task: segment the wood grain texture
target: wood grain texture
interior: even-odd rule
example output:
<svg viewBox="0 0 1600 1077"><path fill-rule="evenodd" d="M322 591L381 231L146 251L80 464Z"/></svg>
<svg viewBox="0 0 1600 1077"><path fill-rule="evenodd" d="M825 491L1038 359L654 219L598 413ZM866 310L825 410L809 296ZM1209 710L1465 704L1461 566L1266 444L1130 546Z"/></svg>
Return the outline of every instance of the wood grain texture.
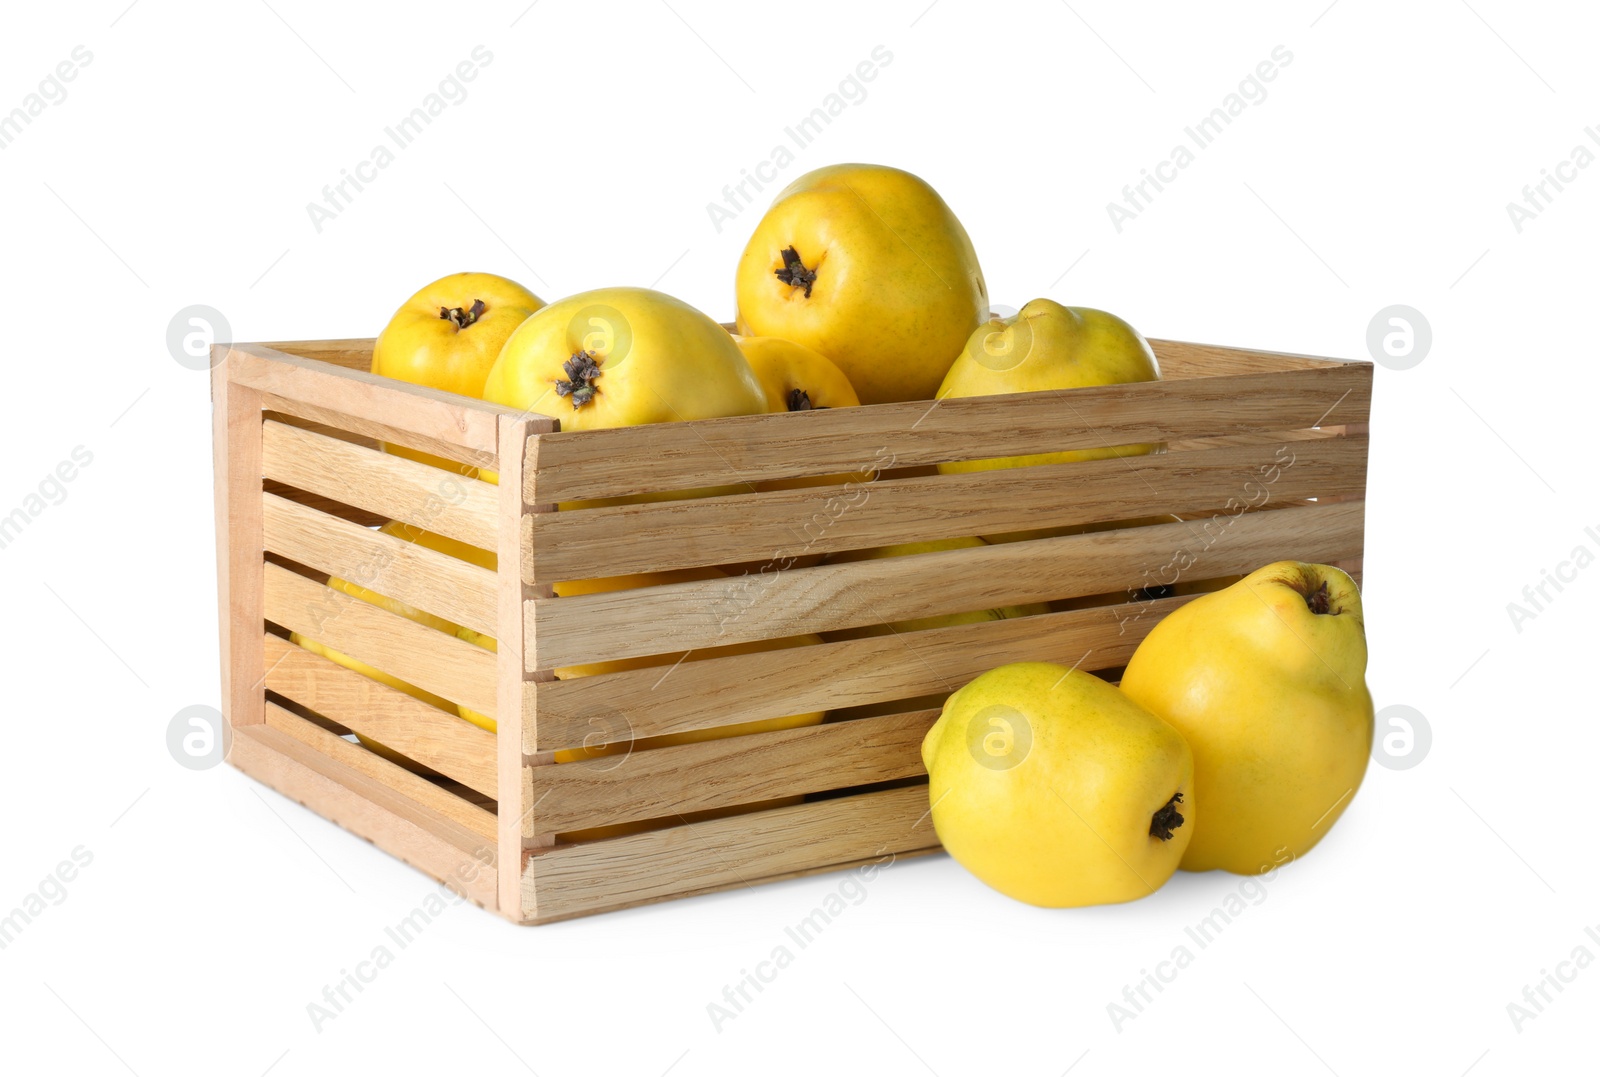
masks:
<svg viewBox="0 0 1600 1077"><path fill-rule="evenodd" d="M560 846L530 854L524 876L523 911L528 918L544 919L640 903L670 894L747 882L813 867L865 860L885 866L899 853L936 847L925 784L791 806L588 843Z"/></svg>
<svg viewBox="0 0 1600 1077"><path fill-rule="evenodd" d="M275 417L293 420L292 425L312 424L325 430L341 430L348 433L346 440L360 439L375 446L382 443L393 443L449 460L478 467L495 469L498 462L494 456L476 450L453 445L448 442L407 431L401 431L367 419L344 415L330 409L272 394L263 394L264 405Z"/></svg>
<svg viewBox="0 0 1600 1077"><path fill-rule="evenodd" d="M549 434L538 438L538 459L525 474L529 499L553 502L742 483L796 476L841 473L1123 444L1157 442L1314 426L1332 411L1345 421L1365 421L1371 401L1371 364L1334 364L1312 368L927 402L914 402Z"/></svg>
<svg viewBox="0 0 1600 1077"><path fill-rule="evenodd" d="M498 452L506 467L499 475L497 515L498 619L494 634L498 649L496 657L497 725L496 763L501 796L497 832L498 885L501 908L511 915L522 907L522 867L527 849L533 844L526 835L526 822L531 817L532 801L527 792L526 771L533 760L524 748L525 728L532 726L534 716L523 711L524 686L529 676L525 670L522 609L526 601L540 593L523 583L522 520L532 510L524 504L522 474L527 442L533 434L551 429L553 424L541 418L531 417L502 417L498 435Z"/></svg>
<svg viewBox="0 0 1600 1077"><path fill-rule="evenodd" d="M496 549L498 494L493 485L409 460L268 420L263 425L263 461L268 478L357 507L367 509L484 549Z"/></svg>
<svg viewBox="0 0 1600 1077"><path fill-rule="evenodd" d="M371 752L363 746L352 743L270 701L266 708L266 725L300 742L320 756L359 776L344 779L364 794L399 814L405 815L462 848L478 848L494 837L494 814Z"/></svg>
<svg viewBox="0 0 1600 1077"><path fill-rule="evenodd" d="M539 583L731 563L765 555L779 569L798 556L894 544L1122 520L1147 514L1155 504L1166 514L1223 509L1230 499L1245 501L1244 486L1263 484L1263 468L1273 468L1272 498L1287 499L1365 491L1368 444L1365 437L1260 445L1251 445L960 474L587 509L524 518L524 546ZM1275 455L1280 447L1293 454L1288 468Z"/></svg>
<svg viewBox="0 0 1600 1077"><path fill-rule="evenodd" d="M484 851L481 841L468 831L405 799L392 797L381 784L364 782L361 774L278 729L260 723L242 730L234 739L228 761L239 770L454 889L485 908L498 911L493 873L477 854Z"/></svg>
<svg viewBox="0 0 1600 1077"><path fill-rule="evenodd" d="M760 576L732 577L581 596L532 600L527 604L529 665L541 669L709 647L1084 595L1100 594L1142 586L1184 550L1194 557L1188 576L1200 579L1245 572L1278 559L1322 561L1353 556L1361 550L1362 502L1255 511L1206 522L1182 522L850 563L799 568Z"/></svg>
<svg viewBox="0 0 1600 1077"><path fill-rule="evenodd" d="M495 655L472 644L326 586L271 563L264 568L265 617L272 622L427 691L492 717L497 712Z"/></svg>
<svg viewBox="0 0 1600 1077"><path fill-rule="evenodd" d="M371 364L376 338L346 338L341 339L268 342L263 346L278 352L328 363L347 369L366 373L371 371Z"/></svg>
<svg viewBox="0 0 1600 1077"><path fill-rule="evenodd" d="M256 670L260 669L263 620L262 452L262 407L259 393L233 383L225 345L214 345L212 366L214 501L217 553L221 695L225 719L235 728L262 723L265 695Z"/></svg>
<svg viewBox="0 0 1600 1077"><path fill-rule="evenodd" d="M1237 348L1152 338L1148 340L1156 355L1163 377L1212 377L1229 374L1324 368L1331 366L1371 365L1308 355Z"/></svg>
<svg viewBox="0 0 1600 1077"><path fill-rule="evenodd" d="M460 718L336 663L277 636L265 636L265 686L349 730L359 733L492 799L496 798L495 735Z"/></svg>
<svg viewBox="0 0 1600 1077"><path fill-rule="evenodd" d="M384 534L269 493L264 500L263 528L265 548L316 570L360 584L382 594L491 636L497 631L497 584L496 573L396 536Z"/></svg>
<svg viewBox="0 0 1600 1077"><path fill-rule="evenodd" d="M531 768L531 792L536 806L524 827L527 836L561 833L608 824L664 819L704 810L738 806L809 793L870 785L925 774L919 751L923 737L939 715L938 710L920 710L836 723L751 734Z"/></svg>
<svg viewBox="0 0 1600 1077"><path fill-rule="evenodd" d="M530 685L525 710L538 706L540 720L527 749L549 751L580 747L596 727L591 721L598 715L619 715L635 737L641 738L952 691L984 671L1012 661L1051 661L1093 670L1125 665L1150 627L1193 596L1180 596L860 639L684 662L669 670L657 667Z"/></svg>
<svg viewBox="0 0 1600 1077"><path fill-rule="evenodd" d="M475 399L383 377L316 359L289 354L264 344L230 344L228 361L234 366L236 382L281 400L299 402L382 427L384 440L404 441L405 434L417 434L438 442L491 455L495 452L498 417L503 414L520 414L515 410ZM331 425L347 428L345 423L335 421Z"/></svg>

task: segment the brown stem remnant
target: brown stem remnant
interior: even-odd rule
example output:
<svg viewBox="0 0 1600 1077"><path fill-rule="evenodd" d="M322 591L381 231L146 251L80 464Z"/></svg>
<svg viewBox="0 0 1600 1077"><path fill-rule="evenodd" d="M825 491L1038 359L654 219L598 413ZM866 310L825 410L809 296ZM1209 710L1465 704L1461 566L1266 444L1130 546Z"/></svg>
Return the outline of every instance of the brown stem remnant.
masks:
<svg viewBox="0 0 1600 1077"><path fill-rule="evenodd" d="M603 372L594 354L586 350L580 350L562 364L566 379L554 379L555 390L560 397L571 397L574 411L591 401L600 391L595 381Z"/></svg>
<svg viewBox="0 0 1600 1077"><path fill-rule="evenodd" d="M827 407L814 404L808 392L802 389L791 389L787 395L786 400L787 411L792 412L818 410L828 410Z"/></svg>
<svg viewBox="0 0 1600 1077"><path fill-rule="evenodd" d="M1305 597L1306 604L1312 613L1318 615L1324 615L1330 613L1331 603L1328 584L1325 579L1318 589Z"/></svg>
<svg viewBox="0 0 1600 1077"><path fill-rule="evenodd" d="M469 308L464 309L460 307L449 308L441 306L439 312L440 319L450 321L458 330L463 329L475 323L487 310L486 304L480 299L475 299Z"/></svg>
<svg viewBox="0 0 1600 1077"><path fill-rule="evenodd" d="M805 298L811 298L812 288L816 280L816 270L805 267L795 247L791 245L780 252L784 262L783 267L774 271L779 280L793 287L803 287Z"/></svg>
<svg viewBox="0 0 1600 1077"><path fill-rule="evenodd" d="M1182 826L1184 819L1175 806L1183 802L1182 791L1174 793L1167 803L1153 814L1149 831L1150 836L1166 841L1173 837L1173 831Z"/></svg>

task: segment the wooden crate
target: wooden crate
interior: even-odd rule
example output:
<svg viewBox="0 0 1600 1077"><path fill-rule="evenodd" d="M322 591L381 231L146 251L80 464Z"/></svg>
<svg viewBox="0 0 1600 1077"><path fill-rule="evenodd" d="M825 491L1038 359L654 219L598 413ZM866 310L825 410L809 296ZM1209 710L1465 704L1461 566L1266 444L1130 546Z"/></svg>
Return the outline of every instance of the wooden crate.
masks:
<svg viewBox="0 0 1600 1077"><path fill-rule="evenodd" d="M235 766L514 921L533 923L935 851L918 745L943 695L989 667L1016 660L1053 660L1114 676L1159 617L1220 580L1281 558L1338 563L1360 577L1372 365L1156 340L1163 382L566 433L551 419L369 375L370 339L267 345L219 345L213 381L223 693ZM556 680L555 668L1045 601L1055 612ZM1157 517L1177 520L888 559L818 566L815 555L885 544ZM554 753L590 743L697 730L825 710L825 723L557 764ZM1164 454L965 474L937 475L939 462L1159 441ZM288 642L292 630L498 720L495 734ZM737 563L747 574L586 596L552 597L553 581ZM331 574L497 638L498 654L328 589ZM398 519L498 554L495 571L374 531L384 520ZM559 502L728 486L726 495L555 512ZM499 473L498 486L380 451L382 441ZM584 841L557 837L625 822L649 829ZM399 763L368 750L348 734L364 733L406 757ZM826 476L825 484L773 489L773 480ZM1144 591L1178 574L1178 593Z"/></svg>

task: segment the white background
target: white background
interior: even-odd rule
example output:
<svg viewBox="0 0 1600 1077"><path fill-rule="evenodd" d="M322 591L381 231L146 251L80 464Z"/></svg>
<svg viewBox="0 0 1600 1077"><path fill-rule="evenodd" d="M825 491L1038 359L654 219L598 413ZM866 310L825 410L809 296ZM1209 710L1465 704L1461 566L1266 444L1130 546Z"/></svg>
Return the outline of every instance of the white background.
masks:
<svg viewBox="0 0 1600 1077"><path fill-rule="evenodd" d="M1592 326L1600 168L1589 168L1519 233L1505 210L1599 125L1592 11L1503 0L1190 4L858 2L388 5L113 2L10 9L0 46L0 113L17 105L80 44L94 59L0 154L4 515L80 444L94 459L1 555L7 696L0 913L23 900L78 845L94 860L0 955L0 1057L71 1072L209 1075L440 1071L663 1074L770 1072L1093 1074L1192 1072L1519 1074L1572 1067L1600 997L1600 969L1587 968L1518 1032L1506 1007L1581 944L1600 957L1595 831L1594 620L1600 569L1586 569L1519 631L1505 608L1600 528L1589 444L1599 386ZM192 303L220 309L238 340L374 335L416 286L461 268L507 273L549 299L603 284L657 285L724 319L732 315L732 268L760 208L716 231L705 211L880 44L893 60L783 175L850 159L908 167L937 186L971 233L996 300L1016 306L1037 295L1115 310L1150 335L1366 359L1368 321L1391 303L1415 306L1432 326L1432 349L1414 369L1376 371L1365 589L1376 704L1417 707L1433 728L1432 750L1411 770L1374 768L1338 828L1119 1031L1106 1010L1241 881L1182 873L1150 900L1057 913L1011 903L938 856L888 869L738 1017L717 1029L706 1010L842 880L829 875L524 930L467 905L450 910L321 1032L305 1008L433 889L424 877L231 769L183 770L167 752L166 725L183 706L218 703L208 383L167 351L168 320ZM1105 209L1280 44L1294 57L1256 103L1119 234ZM494 56L455 105L319 233L305 210L479 44Z"/></svg>

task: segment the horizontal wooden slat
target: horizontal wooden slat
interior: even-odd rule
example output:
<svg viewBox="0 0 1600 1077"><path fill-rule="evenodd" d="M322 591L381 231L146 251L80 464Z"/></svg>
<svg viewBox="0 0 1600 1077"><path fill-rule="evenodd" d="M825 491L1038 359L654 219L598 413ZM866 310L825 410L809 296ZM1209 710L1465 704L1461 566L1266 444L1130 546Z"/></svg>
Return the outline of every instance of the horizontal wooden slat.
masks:
<svg viewBox="0 0 1600 1077"><path fill-rule="evenodd" d="M271 394L262 394L264 408L270 418L291 420L290 425L308 424L320 428L318 432L339 430L353 436L343 440L359 439L374 446L386 443L394 443L455 462L482 468L495 469L498 465L498 458L413 433L393 430L380 423L339 414L333 410Z"/></svg>
<svg viewBox="0 0 1600 1077"><path fill-rule="evenodd" d="M269 633L265 640L265 687L333 721L494 799L496 795L495 735L468 722Z"/></svg>
<svg viewBox="0 0 1600 1077"><path fill-rule="evenodd" d="M491 911L498 908L493 844L479 837L474 829L462 827L306 744L276 727L259 724L236 729L228 761L241 771L452 888ZM269 703L268 708L281 723L283 716L295 717ZM348 744L357 753L365 750Z"/></svg>
<svg viewBox="0 0 1600 1077"><path fill-rule="evenodd" d="M670 670L652 668L525 685L524 710L525 751L530 752L577 748L598 728L623 728L640 738L951 691L984 671L1012 661L1053 661L1092 670L1124 665L1151 626L1193 596L1182 596L1005 620L998 620L891 635L682 662Z"/></svg>
<svg viewBox="0 0 1600 1077"><path fill-rule="evenodd" d="M286 401L295 401L382 426L385 440L402 440L406 433L420 434L430 439L493 457L497 452L497 425L499 414L520 414L515 409L374 375L366 371L290 354L265 344L232 344L225 359L230 380ZM337 420L330 425L345 427Z"/></svg>
<svg viewBox="0 0 1600 1077"><path fill-rule="evenodd" d="M756 881L797 870L867 860L887 865L895 854L936 846L925 784L738 815L600 841L556 847L530 853L524 873L524 916L541 920L639 903L670 895Z"/></svg>
<svg viewBox="0 0 1600 1077"><path fill-rule="evenodd" d="M919 745L940 712L924 710L829 724L751 734L565 763L553 763L525 768L532 812L525 824L524 836L533 837L611 824L670 818L704 810L755 803L802 794L867 785L922 775Z"/></svg>
<svg viewBox="0 0 1600 1077"><path fill-rule="evenodd" d="M1237 348L1152 338L1148 341L1155 354L1164 377L1211 377L1239 373L1318 368L1333 365L1348 365L1346 361L1291 353Z"/></svg>
<svg viewBox="0 0 1600 1077"><path fill-rule="evenodd" d="M364 781L351 781L352 786L391 810L416 816L419 822L426 820L413 809L421 809L459 828L458 843L471 842L475 845L492 840L496 823L494 813L442 789L420 776L312 723L269 701L266 707L266 725L302 743L322 756L361 776Z"/></svg>
<svg viewBox="0 0 1600 1077"><path fill-rule="evenodd" d="M265 565L265 616L270 621L443 698L492 717L496 714L495 654L474 645L315 582L275 564Z"/></svg>
<svg viewBox="0 0 1600 1077"><path fill-rule="evenodd" d="M900 480L620 506L523 516L524 561L543 582L769 559L781 568L786 558L899 543L1113 521L1148 515L1156 505L1164 515L1224 508L1230 499L1248 503L1265 488L1274 500L1359 493L1366 487L1367 438L1325 438L1289 446L1251 445ZM1275 469L1272 481L1262 475L1265 468Z"/></svg>
<svg viewBox="0 0 1600 1077"><path fill-rule="evenodd" d="M364 508L485 549L495 549L497 494L494 486L409 460L272 421L263 422L263 465L266 477L354 506Z"/></svg>
<svg viewBox="0 0 1600 1077"><path fill-rule="evenodd" d="M329 363L351 370L370 372L372 356L376 342L376 338L343 338L335 339L268 342L264 346L278 352Z"/></svg>
<svg viewBox="0 0 1600 1077"><path fill-rule="evenodd" d="M613 429L544 434L530 439L525 480L530 504L732 484L794 476L841 473L1130 443L1158 442L1319 425L1319 421L1356 422L1368 419L1372 377L1371 364L1339 364L1306 369L925 402L908 402L790 414L757 415Z"/></svg>
<svg viewBox="0 0 1600 1077"><path fill-rule="evenodd" d="M381 533L269 493L264 496L264 548L309 567L355 582L374 591L491 636L497 631L497 578L494 572L395 536Z"/></svg>
<svg viewBox="0 0 1600 1077"><path fill-rule="evenodd" d="M562 598L536 598L525 603L528 669L536 670L811 633L1139 587L1183 550L1193 555L1189 578L1204 579L1245 572L1280 558L1319 561L1355 556L1362 550L1363 501L1250 512L1203 522L1191 521L988 546Z"/></svg>

